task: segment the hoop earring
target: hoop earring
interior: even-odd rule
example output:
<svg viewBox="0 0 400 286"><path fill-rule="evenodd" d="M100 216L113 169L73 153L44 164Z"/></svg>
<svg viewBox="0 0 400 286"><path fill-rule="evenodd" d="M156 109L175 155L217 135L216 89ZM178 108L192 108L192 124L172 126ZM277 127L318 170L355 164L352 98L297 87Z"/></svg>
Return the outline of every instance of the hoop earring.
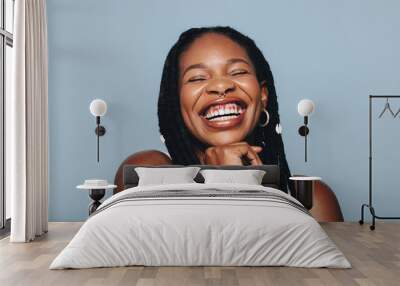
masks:
<svg viewBox="0 0 400 286"><path fill-rule="evenodd" d="M266 127L268 125L270 118L268 111L264 108L263 111L265 113L266 117L266 119L264 123L259 122L259 126L262 127Z"/></svg>

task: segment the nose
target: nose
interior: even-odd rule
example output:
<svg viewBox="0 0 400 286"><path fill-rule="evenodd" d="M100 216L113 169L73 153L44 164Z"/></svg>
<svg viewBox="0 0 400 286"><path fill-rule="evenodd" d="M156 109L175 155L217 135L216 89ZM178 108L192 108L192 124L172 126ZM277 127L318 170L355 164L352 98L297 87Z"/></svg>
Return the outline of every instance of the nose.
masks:
<svg viewBox="0 0 400 286"><path fill-rule="evenodd" d="M229 80L224 78L219 78L221 79L215 79L209 83L207 87L206 86L206 91L208 94L222 96L220 95L225 96L230 92L234 91L235 90L235 86L233 82Z"/></svg>

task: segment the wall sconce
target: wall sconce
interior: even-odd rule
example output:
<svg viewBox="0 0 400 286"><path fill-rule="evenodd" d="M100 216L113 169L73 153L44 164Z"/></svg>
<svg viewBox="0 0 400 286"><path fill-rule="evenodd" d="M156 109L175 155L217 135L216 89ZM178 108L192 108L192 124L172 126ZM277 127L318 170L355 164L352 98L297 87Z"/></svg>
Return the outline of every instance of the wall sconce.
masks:
<svg viewBox="0 0 400 286"><path fill-rule="evenodd" d="M302 99L298 104L297 108L300 115L304 117L304 125L301 126L298 130L299 134L305 138L305 162L307 162L307 135L309 134L308 121L308 117L314 110L315 106L312 100L306 99Z"/></svg>
<svg viewBox="0 0 400 286"><path fill-rule="evenodd" d="M95 133L97 136L97 162L99 162L99 137L104 135L106 132L106 130L104 126L100 125L100 117L104 116L106 114L107 110L107 105L105 101L100 99L94 99L90 104L90 111L92 115L96 117L96 124Z"/></svg>

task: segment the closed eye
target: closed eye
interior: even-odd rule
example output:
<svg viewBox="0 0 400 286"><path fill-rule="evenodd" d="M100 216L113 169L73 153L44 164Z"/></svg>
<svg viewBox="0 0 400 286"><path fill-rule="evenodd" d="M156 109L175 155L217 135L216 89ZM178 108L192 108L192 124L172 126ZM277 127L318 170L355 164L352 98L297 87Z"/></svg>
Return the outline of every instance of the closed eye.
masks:
<svg viewBox="0 0 400 286"><path fill-rule="evenodd" d="M188 78L188 82L196 82L206 80L206 78L202 77L194 77L189 79Z"/></svg>
<svg viewBox="0 0 400 286"><path fill-rule="evenodd" d="M248 74L248 71L246 70L236 70L230 73L233 77L234 76L246 74Z"/></svg>

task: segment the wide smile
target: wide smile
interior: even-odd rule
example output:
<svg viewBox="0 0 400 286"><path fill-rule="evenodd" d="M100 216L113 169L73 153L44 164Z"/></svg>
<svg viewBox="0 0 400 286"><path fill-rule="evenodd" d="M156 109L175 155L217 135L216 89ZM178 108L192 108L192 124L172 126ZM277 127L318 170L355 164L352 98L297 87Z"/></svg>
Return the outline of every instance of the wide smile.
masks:
<svg viewBox="0 0 400 286"><path fill-rule="evenodd" d="M234 127L238 125L243 121L247 106L245 102L239 99L235 98L225 98L225 99L214 101L204 107L200 113L201 117L207 126L218 129L225 129Z"/></svg>

